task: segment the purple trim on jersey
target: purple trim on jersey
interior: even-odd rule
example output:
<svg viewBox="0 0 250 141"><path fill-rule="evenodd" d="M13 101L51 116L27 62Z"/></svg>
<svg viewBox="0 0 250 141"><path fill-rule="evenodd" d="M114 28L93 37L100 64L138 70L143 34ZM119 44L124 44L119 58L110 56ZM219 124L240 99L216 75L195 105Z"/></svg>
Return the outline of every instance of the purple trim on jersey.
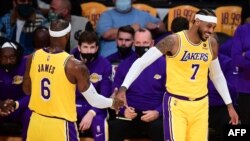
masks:
<svg viewBox="0 0 250 141"><path fill-rule="evenodd" d="M164 131L164 140L167 140L165 141L169 140L173 141L173 137L172 124L172 114L170 108L171 108L170 105L172 97L166 92L164 95L163 100L163 115Z"/></svg>
<svg viewBox="0 0 250 141"><path fill-rule="evenodd" d="M42 50L46 52L51 54L55 54L59 53L64 52L64 50L60 50L55 52L50 52L49 53L48 48L42 48Z"/></svg>
<svg viewBox="0 0 250 141"><path fill-rule="evenodd" d="M73 122L66 121L66 131L67 141L79 141L79 136L78 138L79 134L78 133L76 124Z"/></svg>

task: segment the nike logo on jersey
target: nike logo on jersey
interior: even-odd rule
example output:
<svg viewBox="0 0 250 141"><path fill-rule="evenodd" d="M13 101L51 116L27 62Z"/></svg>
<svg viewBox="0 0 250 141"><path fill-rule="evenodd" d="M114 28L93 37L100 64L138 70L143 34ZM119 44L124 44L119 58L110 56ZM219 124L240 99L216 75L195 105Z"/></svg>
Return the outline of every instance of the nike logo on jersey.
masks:
<svg viewBox="0 0 250 141"><path fill-rule="evenodd" d="M97 137L98 137L104 134L102 133L98 134L94 135Z"/></svg>

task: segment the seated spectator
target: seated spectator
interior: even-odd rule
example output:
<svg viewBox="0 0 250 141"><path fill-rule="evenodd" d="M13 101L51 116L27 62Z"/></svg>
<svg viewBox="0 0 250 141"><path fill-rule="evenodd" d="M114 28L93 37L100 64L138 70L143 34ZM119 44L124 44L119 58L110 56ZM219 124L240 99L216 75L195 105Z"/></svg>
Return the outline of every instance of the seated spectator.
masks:
<svg viewBox="0 0 250 141"><path fill-rule="evenodd" d="M113 79L118 66L122 60L124 60L133 54L134 51L132 50L134 35L135 32L133 28L129 25L125 26L123 26L118 29L117 37L116 39L117 49L118 51L114 53L107 57L107 58L110 62L112 65L112 81Z"/></svg>
<svg viewBox="0 0 250 141"><path fill-rule="evenodd" d="M90 73L90 80L94 86L98 93L106 97L110 97L111 91L111 86L112 84L110 79L111 75L111 65L108 60L98 55L99 46L98 45L98 37L96 33L92 31L83 31L80 35L78 42L78 48L73 49L72 53L74 57L84 62L88 68ZM91 131L93 137L95 141L106 141L108 137L106 129L107 129L107 109L100 109L92 107L77 89L76 94L77 117L77 123L79 123L79 130L84 132L87 131Z"/></svg>
<svg viewBox="0 0 250 141"><path fill-rule="evenodd" d="M128 107L123 107L118 115L124 118L118 119L110 120L109 125L110 141L123 141L127 137L131 136L135 136L143 132L153 141L163 141L163 129L162 104L163 96L165 92L166 72L165 68L166 62L163 56L155 62L142 72L137 79L133 82L128 90L126 95ZM143 55L148 49L154 45L150 31L144 29L140 29L136 31L134 40L135 52L129 57L122 62L119 66L117 72L115 76L113 87L120 87L128 71L135 60Z"/></svg>
<svg viewBox="0 0 250 141"><path fill-rule="evenodd" d="M132 48L133 44L134 33L135 33L134 29L129 25L125 26L123 26L118 29L116 40L117 48L117 52L114 53L107 57L107 58L112 64L115 63L119 63L123 60L130 56L133 52Z"/></svg>
<svg viewBox="0 0 250 141"><path fill-rule="evenodd" d="M83 30L83 31L87 30L89 31L93 31L93 28L90 22L87 18L80 16L71 15L71 11L72 7L71 2L70 0L52 0L50 6L50 11L48 15L49 22L50 22L57 19L63 19L67 21L70 21L71 25L71 29L70 36L69 44L67 44L66 51L68 52L72 50L74 48L78 46L77 41L74 37L75 32L79 30ZM49 24L50 23L45 24L48 26Z"/></svg>
<svg viewBox="0 0 250 141"><path fill-rule="evenodd" d="M12 113L5 114L2 118L0 115L0 125L4 122L14 122L22 125L22 139L26 141L27 130L31 113L32 112L28 109L28 105L30 97L25 95L25 94L22 89L23 82L23 78L26 66L26 60L27 59L22 56L22 48L17 44L13 42L9 41L5 41L2 45L1 43L0 52L0 101L4 101L6 102L15 109Z"/></svg>
<svg viewBox="0 0 250 141"><path fill-rule="evenodd" d="M146 12L142 11L139 10L132 7L132 2L134 2L134 0L113 0L115 6L113 9L105 11L100 17L98 22L97 23L96 30L98 34L101 39L101 56L102 54L105 58L106 57L113 53L117 51L115 40L117 36L118 28L122 26L129 25L133 27L135 31L139 29L140 28L146 28L152 32L156 34L166 31L164 23L159 19L153 16Z"/></svg>
<svg viewBox="0 0 250 141"><path fill-rule="evenodd" d="M24 55L28 55L34 51L32 39L33 37L33 32L37 27L41 25L45 22L45 18L39 13L35 9L32 4L33 0L13 0L13 5L14 3L13 10L3 16L0 20L0 31L3 37L5 37L10 40L18 42L22 46L24 51Z"/></svg>

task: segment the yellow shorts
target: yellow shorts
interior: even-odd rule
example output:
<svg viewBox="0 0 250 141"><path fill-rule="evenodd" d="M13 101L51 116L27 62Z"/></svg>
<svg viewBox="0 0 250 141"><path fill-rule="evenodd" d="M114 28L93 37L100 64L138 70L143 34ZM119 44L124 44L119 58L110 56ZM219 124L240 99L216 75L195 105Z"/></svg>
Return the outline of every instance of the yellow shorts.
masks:
<svg viewBox="0 0 250 141"><path fill-rule="evenodd" d="M208 96L205 97L200 100L195 101L191 101L179 99L166 93L164 97L164 111L163 109L164 115L164 136L165 140L170 141L174 140L175 141L207 141L208 125Z"/></svg>
<svg viewBox="0 0 250 141"><path fill-rule="evenodd" d="M67 121L63 119L50 117L45 116L37 114L38 113L33 112L31 116L29 125L28 130L27 137L27 141L72 141L79 141L79 136L77 128L76 123Z"/></svg>

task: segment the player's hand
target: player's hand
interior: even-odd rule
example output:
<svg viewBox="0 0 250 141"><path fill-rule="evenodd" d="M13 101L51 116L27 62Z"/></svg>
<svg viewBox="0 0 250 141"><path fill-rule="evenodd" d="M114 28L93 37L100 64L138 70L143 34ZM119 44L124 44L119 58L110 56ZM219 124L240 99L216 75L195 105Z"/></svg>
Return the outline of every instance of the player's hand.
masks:
<svg viewBox="0 0 250 141"><path fill-rule="evenodd" d="M122 101L123 101L125 106L128 106L127 102L126 95L127 88L126 88L122 86L122 87L119 88L117 95L117 99L121 100Z"/></svg>
<svg viewBox="0 0 250 141"><path fill-rule="evenodd" d="M0 101L0 116L6 116L12 113L13 111L14 113L15 107L15 101L11 100L12 99L8 99L4 101Z"/></svg>
<svg viewBox="0 0 250 141"><path fill-rule="evenodd" d="M116 112L117 114L119 112L120 108L124 106L125 102L124 103L124 98L121 98L119 94L120 89L119 92L117 88L116 87L111 97L112 99L113 97L113 104L111 108L112 110L113 108Z"/></svg>
<svg viewBox="0 0 250 141"><path fill-rule="evenodd" d="M91 112L87 112L87 113L82 119L79 125L79 130L83 132L84 131L89 129L92 123L92 121L94 117L94 116Z"/></svg>
<svg viewBox="0 0 250 141"><path fill-rule="evenodd" d="M239 119L238 115L235 110L232 104L228 104L227 107L229 114L230 118L230 122L229 123L233 125L237 125L239 121Z"/></svg>

